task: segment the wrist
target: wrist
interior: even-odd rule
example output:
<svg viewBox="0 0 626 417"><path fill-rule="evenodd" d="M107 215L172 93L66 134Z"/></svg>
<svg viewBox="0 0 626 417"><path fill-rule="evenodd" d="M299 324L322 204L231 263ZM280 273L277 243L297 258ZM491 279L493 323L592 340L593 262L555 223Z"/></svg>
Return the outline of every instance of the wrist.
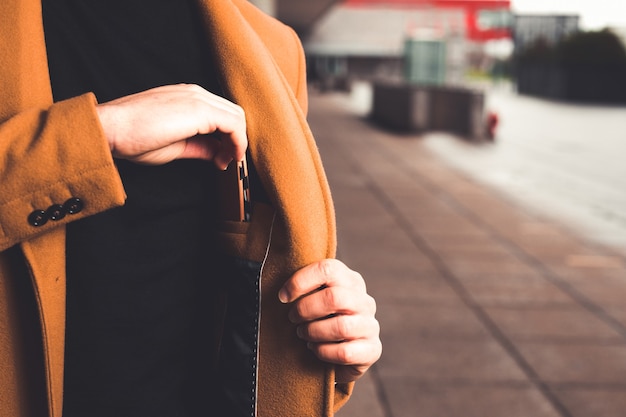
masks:
<svg viewBox="0 0 626 417"><path fill-rule="evenodd" d="M96 104L96 111L101 127L110 149L113 154L115 148L115 144L113 132L113 119L111 116L110 107L105 104Z"/></svg>

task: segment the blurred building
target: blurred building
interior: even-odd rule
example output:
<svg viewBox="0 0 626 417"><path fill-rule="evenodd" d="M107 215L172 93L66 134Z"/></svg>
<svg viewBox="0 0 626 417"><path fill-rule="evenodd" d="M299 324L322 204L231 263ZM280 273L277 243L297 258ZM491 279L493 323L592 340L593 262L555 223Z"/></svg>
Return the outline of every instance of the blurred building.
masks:
<svg viewBox="0 0 626 417"><path fill-rule="evenodd" d="M496 39L510 38L510 0L345 0L331 7L312 27L304 36L304 44L309 61L310 79L336 82L351 78L404 78L426 74L424 80L455 82L463 78L468 54L472 47ZM419 54L419 59L413 59L413 69L408 68L415 54ZM436 73L435 67L442 68L443 74Z"/></svg>
<svg viewBox="0 0 626 417"><path fill-rule="evenodd" d="M314 23L334 4L340 2L340 0L249 0L263 11L277 18L293 28L302 36L309 31Z"/></svg>
<svg viewBox="0 0 626 417"><path fill-rule="evenodd" d="M580 19L579 15L522 15L518 14L513 17L513 38L516 52L520 53L526 49L539 41L543 41L549 46L554 46L568 36L578 32Z"/></svg>

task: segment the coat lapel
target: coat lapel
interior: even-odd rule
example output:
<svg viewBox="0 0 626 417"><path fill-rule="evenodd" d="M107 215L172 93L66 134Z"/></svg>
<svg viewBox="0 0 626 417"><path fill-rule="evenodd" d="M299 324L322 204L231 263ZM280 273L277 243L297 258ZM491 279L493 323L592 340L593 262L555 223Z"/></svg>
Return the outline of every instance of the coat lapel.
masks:
<svg viewBox="0 0 626 417"><path fill-rule="evenodd" d="M200 0L200 6L225 89L232 100L245 108L250 155L257 172L277 211L280 224L274 230L270 254L264 269L262 284L262 307L261 321L258 402L259 416L289 415L328 416L333 415L334 389L334 368L317 360L295 335L295 329L287 320L286 307L278 302L277 293L282 284L296 269L335 254L335 231L334 214L328 186L315 143L299 103L277 62L287 69L296 68L301 77L305 67L298 68L296 39L276 39L267 27L277 27L275 22L265 24L262 20L269 18L260 14L246 0ZM290 31L279 30L282 37Z"/></svg>
<svg viewBox="0 0 626 417"><path fill-rule="evenodd" d="M232 99L246 111L250 153L264 186L274 200L274 204L283 216L292 246L292 266L297 267L335 255L335 232L334 213L328 187L315 142L306 122L305 117L291 89L266 46L248 21L255 18L247 1L204 0L200 2L202 12L223 78L225 87ZM294 40L289 40L285 44L292 45Z"/></svg>

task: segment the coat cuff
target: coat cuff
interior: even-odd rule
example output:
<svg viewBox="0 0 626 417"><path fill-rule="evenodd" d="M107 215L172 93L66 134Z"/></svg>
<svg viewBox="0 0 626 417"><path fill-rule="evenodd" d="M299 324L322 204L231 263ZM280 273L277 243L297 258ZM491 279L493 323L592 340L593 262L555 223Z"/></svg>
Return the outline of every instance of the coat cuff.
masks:
<svg viewBox="0 0 626 417"><path fill-rule="evenodd" d="M6 144L2 147L2 181L0 199L0 250L42 234L51 229L81 218L124 204L125 194L122 183L97 114L95 96L90 93L54 104L48 110L33 110L21 113L1 125L0 132Z"/></svg>

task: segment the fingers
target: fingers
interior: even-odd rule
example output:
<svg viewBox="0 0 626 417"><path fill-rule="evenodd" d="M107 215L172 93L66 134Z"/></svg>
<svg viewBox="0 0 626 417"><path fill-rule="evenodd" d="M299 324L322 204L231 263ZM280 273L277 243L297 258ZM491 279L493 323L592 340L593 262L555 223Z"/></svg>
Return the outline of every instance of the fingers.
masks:
<svg viewBox="0 0 626 417"><path fill-rule="evenodd" d="M212 159L220 169L224 169L232 159L243 160L248 143L246 129L245 113L241 107L196 85L179 84L159 87L98 105L97 110L104 131L114 156L148 164L163 164L175 159L186 158Z"/></svg>
<svg viewBox="0 0 626 417"><path fill-rule="evenodd" d="M368 339L361 339L348 342L338 343L330 343L308 344L309 347L319 359L331 363L344 366L360 367L363 371L380 358L382 351L382 345L378 339L374 340Z"/></svg>
<svg viewBox="0 0 626 417"><path fill-rule="evenodd" d="M336 369L337 382L348 382L359 378L381 356L382 346L379 336L380 326L375 317L376 304L373 298L367 294L365 283L362 276L339 261L330 259L309 265L295 273L279 292L279 298L284 303L292 303L289 313L289 320L297 324L297 335L304 340L317 357L324 361L339 365Z"/></svg>
<svg viewBox="0 0 626 417"><path fill-rule="evenodd" d="M336 369L335 378L336 382L349 382L354 381L362 376L382 355L382 344L379 338L375 338L361 339L347 342L337 343L309 343L308 347L320 360L337 365Z"/></svg>
<svg viewBox="0 0 626 417"><path fill-rule="evenodd" d="M306 266L295 273L287 282L279 292L279 299L284 303L292 302L305 295L324 287L334 287L339 286L350 287L354 287L365 292L365 284L363 279L360 274L350 269L340 261L332 259L326 259L319 262Z"/></svg>
<svg viewBox="0 0 626 417"><path fill-rule="evenodd" d="M240 162L244 157L248 144L246 129L246 122L244 110L236 104L224 98L211 93L197 86L190 86L197 90L199 97L207 106L205 110L209 112L206 117L207 122L204 129L197 132L200 134L216 134L214 135L206 136L213 139L219 138L219 146L215 148L218 150L213 156L215 164L221 169L225 169L233 159Z"/></svg>
<svg viewBox="0 0 626 417"><path fill-rule="evenodd" d="M380 358L382 351L382 345L379 338L380 326L374 315L367 314L339 315L333 316L318 320L302 323L297 328L297 333L300 338L306 341L309 349L321 360L345 367L340 372L343 376L337 376L337 382L345 382L357 379L374 363Z"/></svg>
<svg viewBox="0 0 626 417"><path fill-rule="evenodd" d="M326 287L294 302L289 314L289 319L294 323L298 323L307 322L339 314L344 315L363 314L374 315L376 310L375 300L364 291L357 290L350 287L333 286L331 287Z"/></svg>
<svg viewBox="0 0 626 417"><path fill-rule="evenodd" d="M217 151L214 160L215 165L222 170L226 169L232 160L240 161L243 160L248 144L245 128L245 121L238 127L244 130L236 131L231 133L225 132L220 127L219 135L222 139L218 143Z"/></svg>
<svg viewBox="0 0 626 417"><path fill-rule="evenodd" d="M369 316L355 315L343 315L341 316L336 316L323 320L316 321L299 325L297 329L297 333L299 337L308 342L318 343L339 342L370 338L378 335L380 330L378 321Z"/></svg>

